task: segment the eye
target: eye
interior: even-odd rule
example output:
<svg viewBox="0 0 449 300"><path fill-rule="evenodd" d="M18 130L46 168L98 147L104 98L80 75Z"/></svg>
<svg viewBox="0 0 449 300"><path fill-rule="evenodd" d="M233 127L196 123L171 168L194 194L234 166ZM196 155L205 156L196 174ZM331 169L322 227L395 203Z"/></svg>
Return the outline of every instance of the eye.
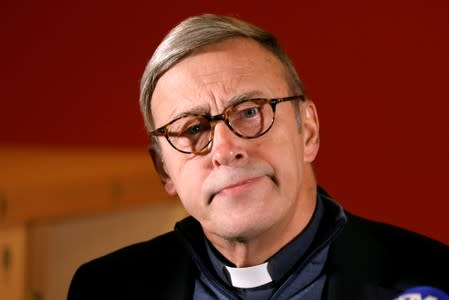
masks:
<svg viewBox="0 0 449 300"><path fill-rule="evenodd" d="M201 124L198 124L191 126L187 128L183 131L183 135L194 135L200 133L202 131L202 127Z"/></svg>
<svg viewBox="0 0 449 300"><path fill-rule="evenodd" d="M199 117L187 117L189 118L184 118L179 121L176 123L177 127L178 136L181 136L191 138L202 134L210 130L210 126L209 122L205 118Z"/></svg>
<svg viewBox="0 0 449 300"><path fill-rule="evenodd" d="M257 116L260 112L260 108L258 107L250 107L252 108L247 108L241 111L240 113L241 117L246 118L251 118Z"/></svg>

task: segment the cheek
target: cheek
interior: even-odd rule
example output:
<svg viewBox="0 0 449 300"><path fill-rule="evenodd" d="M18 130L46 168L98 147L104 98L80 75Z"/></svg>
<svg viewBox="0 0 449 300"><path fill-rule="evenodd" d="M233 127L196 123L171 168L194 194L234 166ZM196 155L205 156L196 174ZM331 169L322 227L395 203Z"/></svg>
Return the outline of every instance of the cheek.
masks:
<svg viewBox="0 0 449 300"><path fill-rule="evenodd" d="M290 190L300 183L301 178L304 167L304 148L302 142L301 134L298 132L296 127L294 127L289 130L279 130L274 136L271 146L268 150L271 152L270 157L270 163L275 169L279 183L282 184L284 189Z"/></svg>
<svg viewBox="0 0 449 300"><path fill-rule="evenodd" d="M171 159L166 162L166 168L171 181L178 196L188 212L192 214L192 209L199 203L201 203L200 195L201 185L204 180L205 174L202 167L197 166L199 162L195 160L195 158L189 160L189 156L181 153L169 153Z"/></svg>
<svg viewBox="0 0 449 300"><path fill-rule="evenodd" d="M189 164L183 164L183 166L175 172L173 179L175 183L175 186L180 193L179 196L189 197L191 193L192 194L198 193L202 179L201 173L199 169L192 166L189 167Z"/></svg>
<svg viewBox="0 0 449 300"><path fill-rule="evenodd" d="M202 188L202 184L206 178L202 175L198 169L192 166L190 168L188 164L178 172L173 180L175 184L175 188L177 191L178 197L186 211L195 218L199 220L203 220L207 215L206 204L207 202L201 192Z"/></svg>

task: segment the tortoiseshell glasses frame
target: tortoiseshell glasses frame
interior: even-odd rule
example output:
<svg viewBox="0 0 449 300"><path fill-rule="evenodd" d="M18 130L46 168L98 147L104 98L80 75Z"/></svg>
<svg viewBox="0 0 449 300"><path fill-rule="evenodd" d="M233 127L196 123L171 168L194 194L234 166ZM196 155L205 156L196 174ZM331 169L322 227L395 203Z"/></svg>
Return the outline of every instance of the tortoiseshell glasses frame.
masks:
<svg viewBox="0 0 449 300"><path fill-rule="evenodd" d="M176 118L165 125L150 132L151 136L161 136L165 137L171 146L175 149L183 153L190 154L200 154L206 151L212 145L215 125L219 121L223 121L234 134L245 139L252 139L262 136L270 130L275 120L276 105L282 102L297 100L305 100L304 95L297 95L288 97L267 99L261 98L243 100L225 108L222 114L214 115L191 113L184 114Z"/></svg>

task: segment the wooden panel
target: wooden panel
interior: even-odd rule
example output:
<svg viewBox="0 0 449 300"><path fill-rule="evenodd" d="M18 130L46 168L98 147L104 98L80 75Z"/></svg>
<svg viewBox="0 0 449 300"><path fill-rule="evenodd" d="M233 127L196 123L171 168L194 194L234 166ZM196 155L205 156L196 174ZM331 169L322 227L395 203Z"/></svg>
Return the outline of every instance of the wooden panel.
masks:
<svg viewBox="0 0 449 300"><path fill-rule="evenodd" d="M15 226L0 230L0 293L1 299L16 300L25 300L26 280L26 263L27 231L25 226Z"/></svg>
<svg viewBox="0 0 449 300"><path fill-rule="evenodd" d="M52 218L78 215L133 206L154 201L160 201L170 198L165 192L152 166L151 160L144 150L75 149L42 149L2 148L0 152L0 226L46 218Z"/></svg>
<svg viewBox="0 0 449 300"><path fill-rule="evenodd" d="M75 271L82 263L130 244L146 240L172 229L175 223L186 215L185 211L179 201L166 201L155 204L142 206L135 209L92 216L69 218L56 222L42 222L36 223L29 227L29 238L30 248L28 277L30 290L35 295L39 295L41 300L62 300L66 298L69 285Z"/></svg>

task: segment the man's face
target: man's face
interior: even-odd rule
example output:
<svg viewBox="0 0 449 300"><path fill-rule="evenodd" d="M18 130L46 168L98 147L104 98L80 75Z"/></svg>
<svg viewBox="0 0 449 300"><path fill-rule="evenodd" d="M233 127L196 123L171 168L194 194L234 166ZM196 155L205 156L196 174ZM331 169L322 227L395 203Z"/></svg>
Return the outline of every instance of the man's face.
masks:
<svg viewBox="0 0 449 300"><path fill-rule="evenodd" d="M207 236L228 239L251 239L268 232L274 233L292 229L297 220L310 212L311 200L306 197L305 187L310 185L312 173L309 169L318 149L318 126L314 104L307 100L301 106L302 129L298 129L294 108L291 102L278 104L276 108L276 118L272 128L263 136L253 139L243 139L237 136L220 120L215 127L213 143L210 151L200 155L179 153L164 138L160 138L161 155L169 178L166 188L171 194L177 194L188 212L201 223ZM278 59L253 40L241 38L234 38L204 48L176 64L159 79L152 98L151 107L156 127L161 127L184 112L219 114L237 98L277 98L291 96L285 69Z"/></svg>

